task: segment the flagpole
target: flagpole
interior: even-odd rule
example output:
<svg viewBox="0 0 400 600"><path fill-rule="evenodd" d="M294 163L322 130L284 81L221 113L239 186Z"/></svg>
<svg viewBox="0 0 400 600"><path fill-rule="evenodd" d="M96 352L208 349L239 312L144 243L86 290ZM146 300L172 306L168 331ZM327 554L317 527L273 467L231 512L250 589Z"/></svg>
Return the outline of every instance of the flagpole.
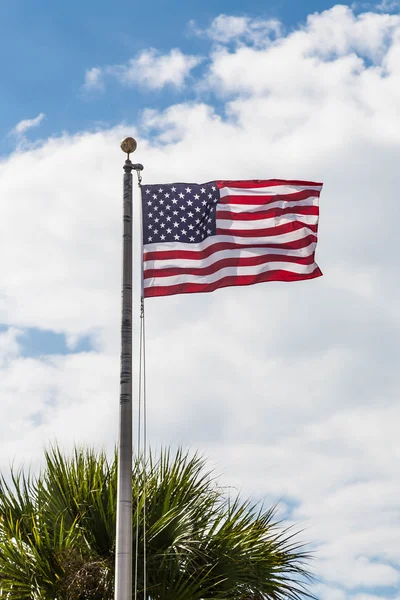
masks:
<svg viewBox="0 0 400 600"><path fill-rule="evenodd" d="M117 504L116 527L115 580L114 600L132 600L132 214L132 171L135 167L130 160L130 155L137 147L136 141L132 138L126 138L121 144L121 149L128 155L124 165L123 188L123 246L122 269L122 308L121 333L120 399L119 426Z"/></svg>

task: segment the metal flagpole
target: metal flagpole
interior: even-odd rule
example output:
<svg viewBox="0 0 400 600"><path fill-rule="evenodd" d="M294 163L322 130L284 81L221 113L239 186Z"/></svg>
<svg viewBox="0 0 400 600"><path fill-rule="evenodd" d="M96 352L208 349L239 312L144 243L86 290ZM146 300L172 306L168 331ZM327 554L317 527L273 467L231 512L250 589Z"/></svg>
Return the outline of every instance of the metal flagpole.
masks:
<svg viewBox="0 0 400 600"><path fill-rule="evenodd" d="M132 171L136 166L130 160L129 156L137 147L136 141L132 138L126 138L121 144L121 149L128 155L124 165L123 190L123 245L121 346L120 395L119 432L118 457L118 477L117 500L116 531L115 582L115 600L132 600L132 214Z"/></svg>

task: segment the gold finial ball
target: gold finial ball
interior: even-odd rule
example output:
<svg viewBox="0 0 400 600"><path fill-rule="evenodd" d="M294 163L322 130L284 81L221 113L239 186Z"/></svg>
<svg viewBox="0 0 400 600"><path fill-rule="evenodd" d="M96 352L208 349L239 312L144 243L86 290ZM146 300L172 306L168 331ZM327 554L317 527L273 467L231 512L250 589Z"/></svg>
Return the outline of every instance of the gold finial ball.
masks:
<svg viewBox="0 0 400 600"><path fill-rule="evenodd" d="M134 152L135 151L137 147L137 143L135 139L131 137L127 137L121 142L120 146L123 152L124 152L129 155L129 154Z"/></svg>

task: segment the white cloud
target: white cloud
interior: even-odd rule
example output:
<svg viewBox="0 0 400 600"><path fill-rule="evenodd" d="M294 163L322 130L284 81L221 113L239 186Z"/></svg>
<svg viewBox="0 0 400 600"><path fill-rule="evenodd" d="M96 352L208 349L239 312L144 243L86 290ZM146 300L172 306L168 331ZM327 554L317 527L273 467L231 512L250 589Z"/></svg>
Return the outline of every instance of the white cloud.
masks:
<svg viewBox="0 0 400 600"><path fill-rule="evenodd" d="M397 63L390 55L396 51L400 15L377 15L369 12L356 17L348 7L336 6L330 10L309 17L306 28L295 32L273 44L270 48L262 49L245 46L233 52L222 49L215 50L209 74L209 85L220 93L271 94L271 103L278 98L287 105L281 111L286 111L291 104L294 110L287 127L292 129L292 118L302 119L310 101L317 106L334 90L342 94L341 101L344 113L347 105L353 104L355 94L367 109L368 103L373 102L376 94L371 83L373 79L382 80L382 73L390 69L398 70ZM386 85L392 89L389 96L397 96L397 85L392 81ZM375 64L376 69L365 69L365 60ZM306 98L305 105L298 106L299 96ZM367 88L372 90L368 96L363 95ZM254 117L255 122L259 116L258 112ZM383 90L384 85L378 87Z"/></svg>
<svg viewBox="0 0 400 600"><path fill-rule="evenodd" d="M281 23L276 19L253 19L245 16L241 17L222 14L212 20L210 27L206 29L198 28L194 20L190 23L192 31L199 36L207 37L218 43L243 42L265 45L269 43L272 35L273 38L280 36L282 27Z"/></svg>
<svg viewBox="0 0 400 600"><path fill-rule="evenodd" d="M353 600L382 600L382 596L380 596L372 594L356 594L353 596ZM395 600L399 600L399 596L396 596L392 599Z"/></svg>
<svg viewBox="0 0 400 600"><path fill-rule="evenodd" d="M0 163L0 195L3 216L0 222L0 321L15 329L0 336L0 345L8 359L1 367L0 458L3 468L14 456L18 461L39 456L43 444L57 436L66 446L76 441L114 446L117 419L120 286L120 194L123 157L117 145L127 133L138 137L137 159L145 164L144 181L152 183L182 180L205 182L214 178L284 177L324 180L317 259L326 275L317 281L294 284L268 284L239 289L230 288L211 294L152 299L147 302L149 435L154 445L182 442L205 451L223 474L223 482L268 501L283 498L292 519L307 528L302 537L316 542L315 574L326 582L319 587L321 600L361 600L360 594L392 597L399 584L399 523L398 519L399 405L398 355L400 328L398 265L398 165L400 157L400 126L397 115L400 98L400 23L397 15L368 14L356 16L342 6L311 17L306 26L264 48L242 45L231 51L214 51L205 84L222 95L225 108L218 113L208 103L176 104L163 111L144 111L143 122L134 126L49 140L39 148L16 153ZM63 333L73 340L90 333L96 350L74 356L31 360L20 356L18 331L31 325Z"/></svg>
<svg viewBox="0 0 400 600"><path fill-rule="evenodd" d="M84 88L91 91L94 90L100 90L104 89L104 79L103 81L104 75L102 69L98 67L94 67L85 72L85 79Z"/></svg>
<svg viewBox="0 0 400 600"><path fill-rule="evenodd" d="M382 0L381 2L365 1L356 1L351 4L351 9L358 12L363 11L369 11L373 13L379 12L390 13L394 12L399 9L400 5L400 0Z"/></svg>
<svg viewBox="0 0 400 600"><path fill-rule="evenodd" d="M11 133L21 136L30 129L39 126L45 117L45 113L40 113L38 116L32 119L26 119L21 121L12 129Z"/></svg>
<svg viewBox="0 0 400 600"><path fill-rule="evenodd" d="M18 341L19 336L21 335L21 331L15 328L11 327L6 330L0 333L0 368L8 364L10 360L11 360L18 356L20 349L20 345Z"/></svg>
<svg viewBox="0 0 400 600"><path fill-rule="evenodd" d="M323 598L323 600L347 600L347 596L344 590L336 588L332 588L326 585L322 584L317 584L316 587L315 593L319 598Z"/></svg>
<svg viewBox="0 0 400 600"><path fill-rule="evenodd" d="M399 0L382 0L376 7L376 9L385 12L390 12L395 10L399 8L400 4Z"/></svg>
<svg viewBox="0 0 400 600"><path fill-rule="evenodd" d="M94 67L86 72L84 87L88 90L102 89L106 78L116 78L122 85L129 86L138 85L148 89L161 89L168 85L175 87L179 89L183 87L192 70L203 61L201 57L183 54L180 49L173 49L165 55L159 54L155 49L143 50L137 57L129 60L127 64L102 67Z"/></svg>
<svg viewBox="0 0 400 600"><path fill-rule="evenodd" d="M82 353L74 355L49 357L44 359L21 358L17 356L5 366L1 368L1 391L0 420L2 424L1 433L1 451L0 466L3 473L8 470L10 463L15 461L17 467L23 460L26 465L32 464L35 469L40 464L44 447L56 440L63 447L70 447L74 444L94 443L98 447L106 445L110 451L116 435L117 412L110 398L117 398L118 386L114 376L118 366L118 360L116 356L94 353Z"/></svg>

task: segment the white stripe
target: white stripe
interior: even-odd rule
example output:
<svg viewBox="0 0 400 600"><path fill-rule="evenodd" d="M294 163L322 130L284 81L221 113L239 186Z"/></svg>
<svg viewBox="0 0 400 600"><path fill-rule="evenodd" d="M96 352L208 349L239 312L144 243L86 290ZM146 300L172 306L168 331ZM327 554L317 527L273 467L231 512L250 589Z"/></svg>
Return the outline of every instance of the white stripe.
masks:
<svg viewBox="0 0 400 600"><path fill-rule="evenodd" d="M204 268L226 258L252 258L256 256L271 255L278 255L302 258L312 255L316 247L315 242L303 248L295 250L290 250L275 248L265 248L222 250L217 252L203 259L168 259L148 261L144 261L144 270L152 269L175 268Z"/></svg>
<svg viewBox="0 0 400 600"><path fill-rule="evenodd" d="M311 265L300 265L296 263L279 262L275 263L268 263L256 266L226 267L210 275L200 276L185 274L169 277L160 277L148 278L144 280L145 288L160 286L164 287L174 285L191 283L204 284L210 284L226 277L232 276L255 275L269 271L284 270L304 275L312 273L318 266L314 263Z"/></svg>
<svg viewBox="0 0 400 600"><path fill-rule="evenodd" d="M236 213L249 212L258 212L278 208L282 209L298 207L313 206L319 207L319 198L312 196L306 199L290 201L281 200L263 204L248 205L238 204L234 204L234 201L227 204L217 204L217 209L216 214L221 211L228 211Z"/></svg>
<svg viewBox="0 0 400 600"><path fill-rule="evenodd" d="M270 195L281 194L291 194L306 190L314 190L321 191L322 186L308 186L286 185L278 185L276 186L271 186L256 188L246 188L224 187L220 188L220 196L222 197L238 195L245 196Z"/></svg>
<svg viewBox="0 0 400 600"><path fill-rule="evenodd" d="M195 244L191 243L169 242L158 242L148 243L144 245L144 256L146 259L146 252L152 252L175 251L200 251L221 242L230 242L239 245L272 244L282 244L299 240L311 234L316 237L315 233L311 231L306 227L294 231L273 236L251 237L239 237L231 235L219 235L211 236L201 242Z"/></svg>
<svg viewBox="0 0 400 600"><path fill-rule="evenodd" d="M271 217L267 219L253 220L231 220L217 219L216 224L217 228L237 230L254 230L255 235L258 229L272 228L295 222L301 222L310 225L315 225L318 221L318 215L308 215L286 214L281 216Z"/></svg>

